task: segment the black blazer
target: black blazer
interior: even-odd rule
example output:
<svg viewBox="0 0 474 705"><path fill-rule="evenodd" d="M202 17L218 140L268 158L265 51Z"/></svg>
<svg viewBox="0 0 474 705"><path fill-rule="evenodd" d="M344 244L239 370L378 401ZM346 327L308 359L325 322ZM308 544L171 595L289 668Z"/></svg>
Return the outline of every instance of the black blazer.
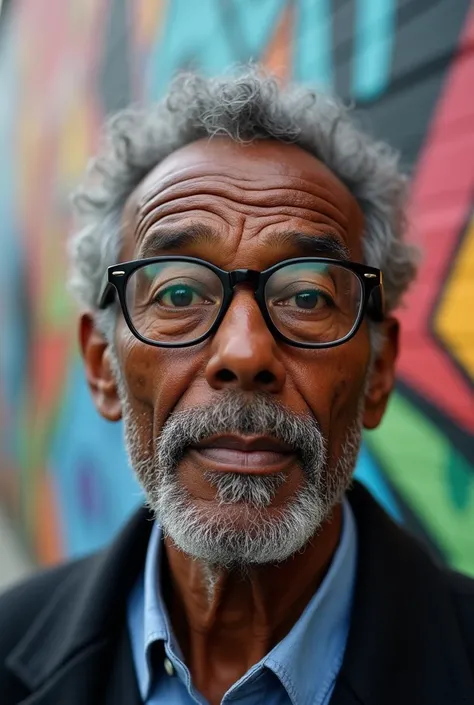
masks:
<svg viewBox="0 0 474 705"><path fill-rule="evenodd" d="M356 484L349 494L359 533L359 561L353 612L346 652L330 705L474 705L474 581L435 566L415 540L394 524L360 485ZM110 547L92 556L43 572L0 597L0 705L137 705L141 702L136 681L126 621L127 596L143 564L152 522L143 508L135 514Z"/></svg>

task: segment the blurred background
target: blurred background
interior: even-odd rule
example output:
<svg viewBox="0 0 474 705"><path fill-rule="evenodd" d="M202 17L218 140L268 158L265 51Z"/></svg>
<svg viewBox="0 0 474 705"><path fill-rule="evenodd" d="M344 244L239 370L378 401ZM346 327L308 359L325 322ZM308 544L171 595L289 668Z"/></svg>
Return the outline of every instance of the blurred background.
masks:
<svg viewBox="0 0 474 705"><path fill-rule="evenodd" d="M367 435L356 472L391 514L418 534L437 558L474 576L474 3L462 0L4 0L0 22L0 574L15 576L37 563L45 564L91 551L107 542L140 501L140 493L125 460L120 427L101 420L91 404L77 350L75 309L65 292L66 266L64 247L70 223L68 198L97 143L100 126L106 116L133 101L158 100L176 69L192 68L215 75L233 63L256 59L280 76L331 89L359 107L365 126L400 149L413 178L410 209L411 235L426 251L419 277L401 312L403 332L398 384L382 428Z"/></svg>

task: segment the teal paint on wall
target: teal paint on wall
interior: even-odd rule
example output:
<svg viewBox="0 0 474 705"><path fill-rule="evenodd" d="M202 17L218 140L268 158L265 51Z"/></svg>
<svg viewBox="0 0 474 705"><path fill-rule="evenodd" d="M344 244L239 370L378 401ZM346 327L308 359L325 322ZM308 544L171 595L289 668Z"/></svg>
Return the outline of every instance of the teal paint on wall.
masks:
<svg viewBox="0 0 474 705"><path fill-rule="evenodd" d="M382 94L387 88L390 78L391 64L395 33L395 17L396 5L395 0L355 0L356 15L354 45L352 92L355 98L362 100L374 99Z"/></svg>

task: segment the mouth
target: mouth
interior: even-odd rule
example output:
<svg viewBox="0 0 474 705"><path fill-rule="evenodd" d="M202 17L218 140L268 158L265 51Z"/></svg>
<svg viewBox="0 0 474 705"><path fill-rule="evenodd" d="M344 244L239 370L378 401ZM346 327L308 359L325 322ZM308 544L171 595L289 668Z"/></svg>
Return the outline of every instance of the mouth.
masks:
<svg viewBox="0 0 474 705"><path fill-rule="evenodd" d="M295 461L296 452L289 446L272 437L266 436L243 436L231 434L210 437L190 447L189 451L217 471L226 472L236 472L259 475L275 474L284 471L289 464Z"/></svg>

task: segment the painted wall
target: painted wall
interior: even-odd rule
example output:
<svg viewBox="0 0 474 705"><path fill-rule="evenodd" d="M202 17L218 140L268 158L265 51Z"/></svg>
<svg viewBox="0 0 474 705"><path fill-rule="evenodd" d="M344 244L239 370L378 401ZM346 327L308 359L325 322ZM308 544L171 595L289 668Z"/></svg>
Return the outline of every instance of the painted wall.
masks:
<svg viewBox="0 0 474 705"><path fill-rule="evenodd" d="M69 224L67 198L97 142L98 130L104 116L133 100L159 98L175 69L196 66L208 73L219 72L231 63L257 58L281 76L332 88L364 109L366 122L374 132L400 148L414 175L411 209L412 233L426 250L420 277L401 312L404 330L397 388L382 429L367 435L357 472L389 510L421 535L435 553L459 569L474 574L474 314L474 8L468 0L172 0L18 0L11 4L0 28L0 351L0 493L34 554L43 563L86 552L106 542L140 500L140 492L125 463L120 427L101 421L91 405L75 346L74 308L64 293L64 243Z"/></svg>

